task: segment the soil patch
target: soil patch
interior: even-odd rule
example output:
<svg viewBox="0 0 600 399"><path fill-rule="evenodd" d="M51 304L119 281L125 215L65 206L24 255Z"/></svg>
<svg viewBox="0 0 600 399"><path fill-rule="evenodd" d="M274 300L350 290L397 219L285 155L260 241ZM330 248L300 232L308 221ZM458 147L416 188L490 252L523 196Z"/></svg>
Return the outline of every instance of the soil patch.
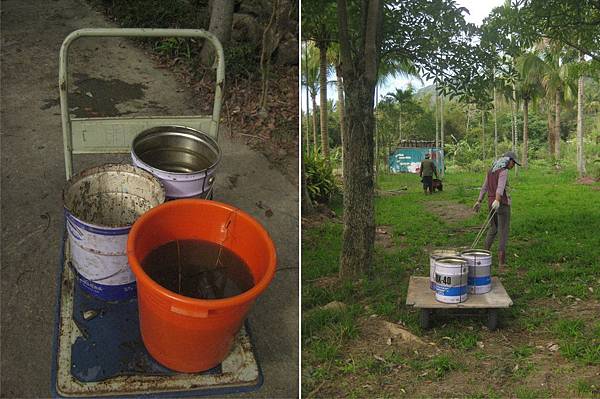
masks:
<svg viewBox="0 0 600 399"><path fill-rule="evenodd" d="M338 367L330 367L330 376L317 393L320 397L344 397L353 392L360 397L454 397L475 396L488 397L494 395L504 397L568 397L581 396L576 387L582 381L597 388L600 374L600 367L582 364L566 359L554 345L557 341L548 328L527 329L515 322L507 320L503 328L492 332L488 330L474 318L465 319L458 336L444 336L438 329L444 325L440 322L435 328L424 333L413 332L425 345L405 340L387 327L391 324L403 329L402 325L388 322L376 316L360 318L357 323L360 333L357 338L348 342L340 351L342 358L337 360ZM533 300L528 309L552 309L559 319L570 319L575 317L587 323L594 323L600 310L600 302L596 300L578 301L566 298L548 299ZM460 348L465 335L475 335L478 343L467 349Z"/></svg>
<svg viewBox="0 0 600 399"><path fill-rule="evenodd" d="M587 185L591 185L595 184L598 180L593 178L594 177L585 176L587 177L582 177L577 179L576 182L579 184Z"/></svg>
<svg viewBox="0 0 600 399"><path fill-rule="evenodd" d="M426 203L426 209L430 212L438 216L443 219L447 223L454 223L462 221L472 217L474 213L472 209L464 204L460 204L448 201L434 201Z"/></svg>
<svg viewBox="0 0 600 399"><path fill-rule="evenodd" d="M393 231L392 226L386 225L376 226L375 244L383 248L385 252L392 252L405 245L401 242L405 240L406 237L400 236L401 243L399 245L395 243L392 235Z"/></svg>
<svg viewBox="0 0 600 399"><path fill-rule="evenodd" d="M302 228L309 228L318 226L327 221L341 222L337 217L336 213L324 204L318 204L314 207L314 211L312 214L303 216L301 219L302 224Z"/></svg>

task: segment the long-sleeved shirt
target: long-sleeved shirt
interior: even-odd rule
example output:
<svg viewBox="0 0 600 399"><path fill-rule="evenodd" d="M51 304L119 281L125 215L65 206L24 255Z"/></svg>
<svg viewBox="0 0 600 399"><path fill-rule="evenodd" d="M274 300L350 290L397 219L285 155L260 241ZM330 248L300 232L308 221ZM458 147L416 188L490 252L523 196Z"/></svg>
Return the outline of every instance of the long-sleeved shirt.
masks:
<svg viewBox="0 0 600 399"><path fill-rule="evenodd" d="M498 174L498 180L496 189L494 193L489 193L488 185L488 179L491 174L487 174L479 194L479 201L482 201L486 193L488 193L488 197L495 198L496 194L502 197L504 195L506 196L509 207L511 204L511 198L506 191L506 187L508 178L508 169L501 169ZM495 199L491 199L490 204Z"/></svg>
<svg viewBox="0 0 600 399"><path fill-rule="evenodd" d="M435 174L437 178L437 170L434 161L430 159L425 159L421 162L420 171L420 175L423 176L432 176Z"/></svg>

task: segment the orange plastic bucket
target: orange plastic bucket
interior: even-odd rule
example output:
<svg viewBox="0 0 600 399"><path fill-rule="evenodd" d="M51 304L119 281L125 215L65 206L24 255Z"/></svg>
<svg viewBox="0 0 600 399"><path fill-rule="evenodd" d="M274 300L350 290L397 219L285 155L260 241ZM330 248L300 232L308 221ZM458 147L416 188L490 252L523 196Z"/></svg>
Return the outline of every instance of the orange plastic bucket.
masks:
<svg viewBox="0 0 600 399"><path fill-rule="evenodd" d="M171 369L182 372L200 372L214 367L223 361L231 349L234 339L254 301L267 287L274 276L276 265L276 252L269 234L254 218L232 206L214 201L195 199L182 199L163 204L148 211L137 220L130 231L127 246L129 263L137 280L138 301L141 333L144 344L151 355L161 364ZM247 264L253 277L255 285L249 290L239 295L225 299L205 300L182 296L161 286L150 278L141 267L141 262L150 251L159 246L178 239L199 239L221 244L238 255Z"/></svg>

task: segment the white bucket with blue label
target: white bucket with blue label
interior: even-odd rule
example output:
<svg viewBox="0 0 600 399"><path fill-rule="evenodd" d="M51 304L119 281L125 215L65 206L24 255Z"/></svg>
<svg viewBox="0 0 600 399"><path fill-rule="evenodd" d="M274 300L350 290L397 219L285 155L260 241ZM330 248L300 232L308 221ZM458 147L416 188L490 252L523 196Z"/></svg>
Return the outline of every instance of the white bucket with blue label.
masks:
<svg viewBox="0 0 600 399"><path fill-rule="evenodd" d="M461 251L461 256L467 260L469 269L468 276L468 283L469 293L474 294L483 294L489 292L491 289L491 271L492 257L490 251L478 249L473 249L469 250Z"/></svg>
<svg viewBox="0 0 600 399"><path fill-rule="evenodd" d="M452 249L439 249L431 252L430 255L430 286L431 290L435 291L435 285L436 287L435 278L435 264L436 260L443 257L454 256L460 255L458 250Z"/></svg>
<svg viewBox="0 0 600 399"><path fill-rule="evenodd" d="M467 260L463 258L455 256L447 256L449 257L438 258L435 262L435 275L436 289L435 297L439 302L448 303L461 303L466 301L468 297L468 287L467 283L468 273L468 269Z"/></svg>
<svg viewBox="0 0 600 399"><path fill-rule="evenodd" d="M164 202L166 193L160 182L148 172L130 165L120 164L109 164L88 169L72 177L67 183L63 191L66 225L72 257L71 261L76 272L79 285L85 291L93 296L106 301L116 301L130 299L136 295L135 278L128 264L126 249L128 234L135 220L148 210Z"/></svg>

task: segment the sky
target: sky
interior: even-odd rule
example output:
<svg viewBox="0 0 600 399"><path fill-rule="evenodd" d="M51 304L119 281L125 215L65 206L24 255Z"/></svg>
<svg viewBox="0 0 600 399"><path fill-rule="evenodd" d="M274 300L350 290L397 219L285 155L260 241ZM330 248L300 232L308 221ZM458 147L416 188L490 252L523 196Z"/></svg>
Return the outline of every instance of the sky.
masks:
<svg viewBox="0 0 600 399"><path fill-rule="evenodd" d="M480 25L485 17L490 13L492 9L503 4L505 0L457 0L456 2L458 6L467 8L469 11L469 15L464 16L466 20L475 24ZM404 89L411 83L416 90L431 83L424 81L422 82L416 79L393 78L388 80L384 85L379 88L380 98L390 92L394 92L396 88L400 88ZM337 93L331 84L328 88L328 98L335 100L337 99ZM302 109L306 110L306 92L303 87L302 92ZM317 95L317 104L320 98Z"/></svg>

